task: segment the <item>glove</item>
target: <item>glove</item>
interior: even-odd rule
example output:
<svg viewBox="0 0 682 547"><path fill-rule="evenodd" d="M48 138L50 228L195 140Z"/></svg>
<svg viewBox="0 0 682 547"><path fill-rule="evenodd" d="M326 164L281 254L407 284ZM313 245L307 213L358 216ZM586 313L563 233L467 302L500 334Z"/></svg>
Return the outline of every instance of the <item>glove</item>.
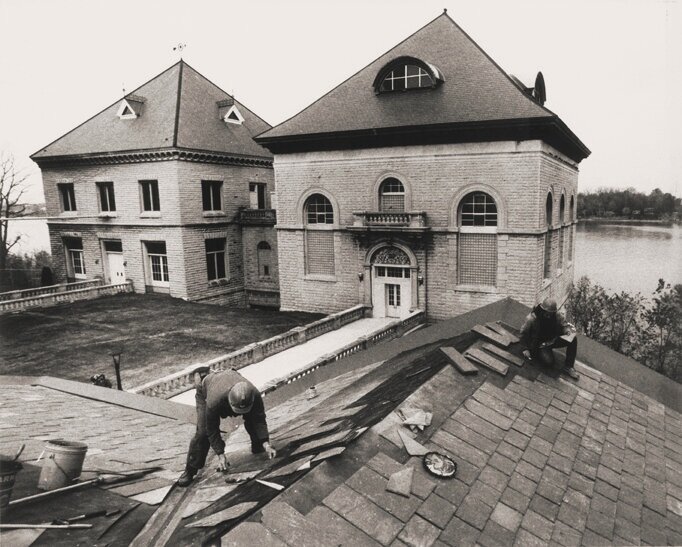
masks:
<svg viewBox="0 0 682 547"><path fill-rule="evenodd" d="M524 357L528 360L531 360L531 354L529 350L524 350L522 353Z"/></svg>

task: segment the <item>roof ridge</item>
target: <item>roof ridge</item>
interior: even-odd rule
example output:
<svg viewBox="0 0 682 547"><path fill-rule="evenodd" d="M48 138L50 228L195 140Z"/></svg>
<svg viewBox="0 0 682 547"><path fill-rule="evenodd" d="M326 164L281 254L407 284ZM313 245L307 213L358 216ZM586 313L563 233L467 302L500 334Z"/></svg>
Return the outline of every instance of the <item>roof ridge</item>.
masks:
<svg viewBox="0 0 682 547"><path fill-rule="evenodd" d="M445 11L436 17L390 48L368 63L344 80L322 95L298 112L274 126L256 136L257 139L269 131L286 123L301 114L326 97L367 68L394 49L395 49L440 18L444 16L451 20L446 11Z"/></svg>
<svg viewBox="0 0 682 547"><path fill-rule="evenodd" d="M184 62L180 60L146 81L131 92L122 96L78 125L55 139L29 156L32 159L36 155L45 150L68 135L74 132L98 116L102 114L107 110L115 105L121 100L125 100L128 95L134 94L142 88L163 75L172 69L177 65Z"/></svg>
<svg viewBox="0 0 682 547"><path fill-rule="evenodd" d="M177 90L177 97L175 117L174 123L173 142L173 146L176 147L178 142L179 125L181 105L182 91L183 69L186 63L181 59L179 63L179 72Z"/></svg>
<svg viewBox="0 0 682 547"><path fill-rule="evenodd" d="M532 99L511 77L483 48L479 45L477 41L470 36L454 19L447 14L447 10L441 15L444 15L491 63L503 74L505 78L513 84L515 88L519 90L525 98L533 104L548 112L550 115L558 118L558 115L548 108Z"/></svg>
<svg viewBox="0 0 682 547"><path fill-rule="evenodd" d="M196 69L184 61L183 60L183 64L200 76L219 91L226 94L234 101L262 122L271 128L273 127L270 123L265 120L251 109L241 102L236 99L233 94L229 93L216 84L210 79L206 77L200 72Z"/></svg>

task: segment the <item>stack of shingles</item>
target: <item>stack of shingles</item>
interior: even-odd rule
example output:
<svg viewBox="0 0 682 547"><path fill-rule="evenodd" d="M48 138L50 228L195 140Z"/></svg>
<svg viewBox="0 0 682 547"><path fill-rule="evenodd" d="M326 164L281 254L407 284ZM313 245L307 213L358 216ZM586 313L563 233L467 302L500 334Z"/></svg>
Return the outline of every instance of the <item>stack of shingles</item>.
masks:
<svg viewBox="0 0 682 547"><path fill-rule="evenodd" d="M488 368L504 376L509 370L509 363L519 367L524 365L524 360L503 348L507 348L511 345L519 342L518 338L498 323L491 322L484 325L477 325L471 329L487 341L478 346L469 348L462 356L454 347L440 347L441 351L445 354L459 372L463 374L475 374L479 371L472 363Z"/></svg>

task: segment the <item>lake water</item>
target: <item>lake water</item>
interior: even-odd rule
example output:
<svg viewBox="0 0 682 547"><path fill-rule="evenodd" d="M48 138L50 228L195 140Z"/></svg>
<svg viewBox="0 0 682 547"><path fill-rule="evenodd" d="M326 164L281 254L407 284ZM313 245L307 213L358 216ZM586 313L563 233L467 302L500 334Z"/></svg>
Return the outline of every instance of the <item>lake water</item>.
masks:
<svg viewBox="0 0 682 547"><path fill-rule="evenodd" d="M671 283L682 283L682 226L648 226L589 224L582 223L578 225L575 242L576 248L576 256L575 281L581 276L586 275L610 291L640 292L647 297L655 290L659 277ZM42 250L50 251L49 239L46 221L42 220L10 220L10 234L22 233L22 240L16 250L21 253Z"/></svg>
<svg viewBox="0 0 682 547"><path fill-rule="evenodd" d="M575 244L575 281L585 274L610 292L628 291L632 293L641 292L643 296L649 296L656 289L659 277L670 283L682 283L682 225L666 226L642 226L580 223L577 229Z"/></svg>

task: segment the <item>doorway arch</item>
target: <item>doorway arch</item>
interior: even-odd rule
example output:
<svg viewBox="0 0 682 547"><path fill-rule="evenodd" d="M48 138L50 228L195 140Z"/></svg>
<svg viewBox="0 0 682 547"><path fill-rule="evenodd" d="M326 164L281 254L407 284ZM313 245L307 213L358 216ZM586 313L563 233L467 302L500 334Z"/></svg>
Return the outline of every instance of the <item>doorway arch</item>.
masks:
<svg viewBox="0 0 682 547"><path fill-rule="evenodd" d="M386 317L403 318L409 315L418 306L417 273L418 268L415 255L410 248L400 244L392 243L381 243L370 249L366 256L365 269L368 274L371 294L371 301L374 317Z"/></svg>

